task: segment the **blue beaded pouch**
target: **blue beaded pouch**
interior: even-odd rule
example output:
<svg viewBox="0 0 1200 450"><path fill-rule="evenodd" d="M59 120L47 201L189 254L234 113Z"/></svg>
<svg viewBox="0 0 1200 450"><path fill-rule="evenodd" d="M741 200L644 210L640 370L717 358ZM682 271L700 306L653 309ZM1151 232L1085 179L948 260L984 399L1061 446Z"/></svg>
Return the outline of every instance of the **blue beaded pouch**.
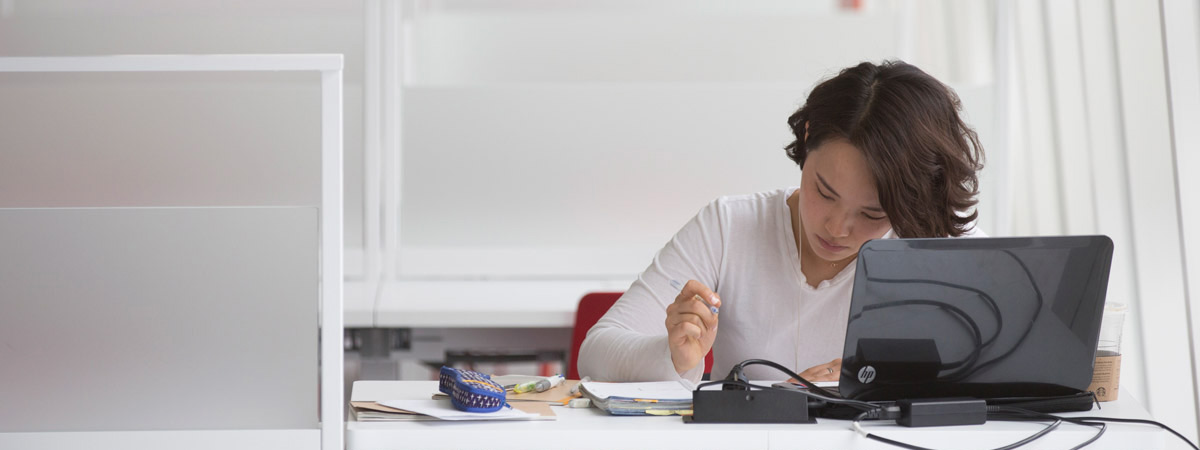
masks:
<svg viewBox="0 0 1200 450"><path fill-rule="evenodd" d="M440 369L439 380L439 390L449 396L454 407L459 410L469 412L496 412L505 406L506 390L487 375L468 370L462 370L444 366Z"/></svg>

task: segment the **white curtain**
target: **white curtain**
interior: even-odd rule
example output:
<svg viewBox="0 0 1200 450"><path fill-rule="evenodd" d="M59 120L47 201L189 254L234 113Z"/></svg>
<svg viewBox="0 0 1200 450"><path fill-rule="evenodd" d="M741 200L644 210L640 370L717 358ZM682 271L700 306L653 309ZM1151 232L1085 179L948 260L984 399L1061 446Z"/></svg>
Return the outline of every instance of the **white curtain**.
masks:
<svg viewBox="0 0 1200 450"><path fill-rule="evenodd" d="M1012 216L1008 231L1013 235L1106 234L1116 243L1107 301L1129 305L1122 348L1121 396L1131 395L1147 406L1153 416L1195 440L1197 427L1195 376L1185 277L1180 195L1170 124L1170 107L1159 3L1131 0L1019 0L997 4L997 16L1005 19L1011 45L1007 70L1009 139L1007 188Z"/></svg>

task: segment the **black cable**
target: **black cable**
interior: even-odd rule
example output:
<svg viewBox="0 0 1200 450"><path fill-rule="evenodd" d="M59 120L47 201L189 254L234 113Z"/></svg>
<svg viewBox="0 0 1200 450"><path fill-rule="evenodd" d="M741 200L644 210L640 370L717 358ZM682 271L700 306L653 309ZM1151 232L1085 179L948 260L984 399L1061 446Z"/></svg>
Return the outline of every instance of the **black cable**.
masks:
<svg viewBox="0 0 1200 450"><path fill-rule="evenodd" d="M1168 431L1186 443L1194 449L1200 450L1200 447L1199 447L1181 434L1166 425L1156 421L1139 419L1114 418L1102 417L1078 417L1073 419L1100 422L1134 423L1142 424L1155 425Z"/></svg>
<svg viewBox="0 0 1200 450"><path fill-rule="evenodd" d="M1003 320L1001 312L995 300L987 293L979 289L964 285L934 280L908 279L890 279L871 277L867 271L864 264L864 274L869 282L873 282L903 284L930 284L964 290L972 292L980 296L991 310L997 322L996 331L983 344L985 347L991 344L994 340L998 338L1000 330L1003 329Z"/></svg>
<svg viewBox="0 0 1200 450"><path fill-rule="evenodd" d="M989 407L989 416L990 420L1033 421L1040 421L1053 420L1051 424L1035 433L1021 440L994 450L1010 450L1018 448L1044 436L1055 429L1063 422L1095 427L1098 429L1097 433L1085 441L1070 449L1079 450L1098 440L1107 431L1107 425L1104 421L1113 421L1147 423L1152 423L1174 432L1168 427L1157 422L1135 419L1118 419L1087 417L1069 418L1035 412L1018 408L998 406ZM911 450L934 450L894 440L866 432L859 423L864 419L869 416L870 412L863 412L854 418L853 426L864 437L891 445Z"/></svg>
<svg viewBox="0 0 1200 450"><path fill-rule="evenodd" d="M1020 258L1009 250L1001 250L1014 259L1025 273L1030 285L1034 291L1037 301L1037 307L1033 316L1029 321L1029 325L1019 339L1005 353L979 365L963 376L965 378L986 367L1007 357L1017 349L1023 342L1032 330L1044 306L1044 297L1037 285L1036 281L1028 267Z"/></svg>
<svg viewBox="0 0 1200 450"><path fill-rule="evenodd" d="M965 366L957 372L937 377L941 381L959 381L965 379L984 368L1010 356L1023 342L1031 332L1044 306L1044 298L1028 266L1016 255L1009 250L1001 250L1006 254L1010 256L1023 270L1035 295L1037 306L1024 331L1014 344L1004 353L994 358L974 366ZM983 349L990 345L998 338L1003 322L1002 316L993 298L982 290L968 286L934 280L906 279L888 279L869 276L868 266L863 266L864 276L870 281L887 283L910 284L930 284L970 291L980 295L991 310L997 321L997 327L993 335L981 344L976 346L967 360L972 364L977 360ZM878 309L896 302L887 302L871 306ZM850 322L862 316L862 312L851 317ZM942 307L938 302L930 300L936 306ZM956 363L946 366L955 367ZM975 334L980 334L976 327ZM863 312L868 311L865 307Z"/></svg>
<svg viewBox="0 0 1200 450"><path fill-rule="evenodd" d="M1040 413L1019 408L1002 406L989 408L989 417L991 417L991 413L996 412L1002 414L1016 414L1021 416L1047 419L1051 418L1060 419L1073 423L1092 426L1103 425L1104 422L1123 423L1131 423L1153 425L1165 429L1177 437L1185 442L1194 449L1200 450L1200 447L1193 443L1181 434L1164 424L1152 420L1088 416L1086 417L1063 417L1050 414ZM1084 445L1088 444L1098 438L1103 433L1103 429L1094 439L1088 441Z"/></svg>
<svg viewBox="0 0 1200 450"><path fill-rule="evenodd" d="M865 313L874 310L895 307L914 305L924 305L933 306L947 311L954 315L970 330L974 345L972 350L963 360L943 364L939 367L939 371L955 367L961 367L958 371L944 376L939 376L935 379L942 381L951 381L965 378L964 371L970 370L974 367L974 363L980 358L983 349L981 329L971 316L961 309L948 303L933 300L921 299L905 299L865 306L859 313L850 316L849 322L856 320ZM885 381L877 381L876 385L864 389L859 392L860 396L878 390L887 388L889 384Z"/></svg>
<svg viewBox="0 0 1200 450"><path fill-rule="evenodd" d="M748 380L743 373L745 367L753 365L765 365L776 369L788 375L799 382L810 390L824 397L837 398L841 397L820 387L805 379L791 370L779 364L772 361L760 359L749 359L736 364L731 370L726 379L731 381L738 380L748 383ZM854 402L874 408L878 406L869 403L855 400L841 399L850 402Z"/></svg>
<svg viewBox="0 0 1200 450"><path fill-rule="evenodd" d="M1091 438L1076 446L1071 448L1070 450L1078 450L1083 448L1099 439L1105 432L1107 428L1107 424L1102 422L1099 425L1099 429L1097 433Z"/></svg>
<svg viewBox="0 0 1200 450"><path fill-rule="evenodd" d="M911 450L935 450L928 448L914 445L890 439L874 434L866 432L860 425L861 420L868 414L864 412L855 417L852 426L861 434L865 437L871 439L891 445ZM1044 436L1058 427L1064 420L1060 419L1056 419L1049 425L1035 433L1019 441L1000 447L994 450L1010 450L1018 448Z"/></svg>
<svg viewBox="0 0 1200 450"><path fill-rule="evenodd" d="M965 319L975 336L975 345L969 355L961 361L943 364L940 370L951 369L961 367L957 372L941 376L936 379L950 381L961 380L973 372L973 365L979 358L984 348L988 347L998 338L1003 327L1003 319L999 307L991 296L982 290L969 286L935 280L909 279L889 279L870 276L868 266L863 266L864 277L871 282L903 284L933 284L972 292L979 296L990 309L996 321L996 329L987 340L981 340L981 330L968 314L948 303L931 300L924 300L927 304L949 310L957 314L961 319ZM856 320L864 313L870 310L909 304L907 300L886 302L868 306L850 318L849 322ZM1032 320L1029 329L1025 330L1027 335L1032 328Z"/></svg>
<svg viewBox="0 0 1200 450"><path fill-rule="evenodd" d="M1017 448L1044 436L1058 427L1063 422L1060 420L1056 420L1049 425L1038 432L1026 438L1014 443L995 450L1011 450Z"/></svg>
<svg viewBox="0 0 1200 450"><path fill-rule="evenodd" d="M770 360L752 359L743 361L734 366L725 380L712 381L700 384L696 390L712 385L736 386L746 389L770 390L795 393L813 399L832 404L840 404L859 409L860 413L853 418L852 427L866 438L910 450L934 450L928 448L912 445L867 432L861 426L862 420L893 420L899 418L899 406L883 406L867 402L837 397L819 387L787 368ZM1197 446L1171 428L1158 422L1148 420L1099 417L1062 417L1009 406L987 406L988 420L1033 421L1054 421L1049 425L1024 439L994 450L1010 450L1018 448L1044 436L1055 429L1063 422L1099 428L1097 433L1087 440L1071 449L1076 450L1084 448L1099 439L1107 430L1107 422L1152 424L1165 429L1186 442L1194 449L1200 450ZM745 367L752 365L765 365L781 371L808 387L810 391L795 390L749 384L743 372Z"/></svg>
<svg viewBox="0 0 1200 450"><path fill-rule="evenodd" d="M967 357L960 361L942 364L940 370L959 367L971 368L973 363L978 360L982 349L987 345L983 343L981 329L975 321L965 311L951 304L934 300L920 299L904 299L866 306L857 314L851 317L850 321L858 319L866 312L878 309L914 305L926 305L944 309L954 314L966 324L973 334L974 349Z"/></svg>
<svg viewBox="0 0 1200 450"><path fill-rule="evenodd" d="M1105 432L1107 428L1107 424L1100 422L1090 422L1049 415L1020 415L1012 417L1004 416L997 417L994 413L989 415L989 420L998 421L1041 421L1053 419L1080 425L1094 427L1098 429L1097 433L1085 441L1071 448L1070 450L1076 450L1084 448L1099 439Z"/></svg>

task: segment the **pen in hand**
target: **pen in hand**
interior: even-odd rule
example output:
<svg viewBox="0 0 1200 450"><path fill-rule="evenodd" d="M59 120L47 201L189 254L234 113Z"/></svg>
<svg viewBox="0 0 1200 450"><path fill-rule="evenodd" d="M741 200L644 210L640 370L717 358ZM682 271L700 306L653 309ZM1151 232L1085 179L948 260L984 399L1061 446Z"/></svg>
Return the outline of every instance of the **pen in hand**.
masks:
<svg viewBox="0 0 1200 450"><path fill-rule="evenodd" d="M711 304L709 301L703 298L698 295L694 296L705 304L713 314L719 314L719 309ZM676 289L681 291L683 290L683 286L679 281L675 280L670 280L671 286Z"/></svg>

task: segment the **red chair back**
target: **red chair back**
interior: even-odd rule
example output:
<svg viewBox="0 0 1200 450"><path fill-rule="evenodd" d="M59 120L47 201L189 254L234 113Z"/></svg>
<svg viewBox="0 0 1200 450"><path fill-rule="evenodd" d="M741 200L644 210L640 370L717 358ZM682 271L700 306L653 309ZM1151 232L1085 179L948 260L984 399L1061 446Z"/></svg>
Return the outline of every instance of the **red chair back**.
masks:
<svg viewBox="0 0 1200 450"><path fill-rule="evenodd" d="M577 308L572 336L568 374L566 379L580 379L580 375L577 367L579 350L588 332L603 315L613 306L623 293L619 292L588 293L581 299ZM712 351L706 355L704 373L710 373L713 362Z"/></svg>

